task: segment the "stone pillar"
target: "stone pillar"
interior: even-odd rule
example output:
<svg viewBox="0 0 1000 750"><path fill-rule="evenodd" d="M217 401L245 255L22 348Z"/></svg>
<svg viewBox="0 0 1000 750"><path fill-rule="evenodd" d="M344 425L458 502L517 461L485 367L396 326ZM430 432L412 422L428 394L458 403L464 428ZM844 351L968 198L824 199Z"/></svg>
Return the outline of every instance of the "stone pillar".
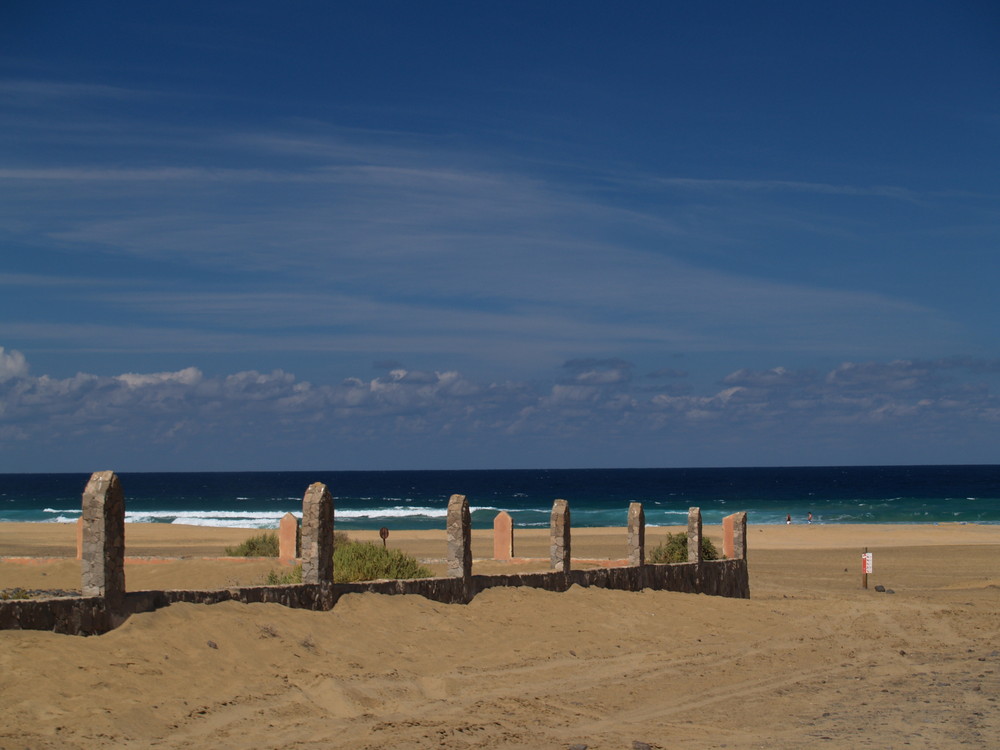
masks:
<svg viewBox="0 0 1000 750"><path fill-rule="evenodd" d="M700 508L696 507L690 507L688 514L688 528L687 532L688 546L688 562L695 562L699 563L703 562L702 541L702 518Z"/></svg>
<svg viewBox="0 0 1000 750"><path fill-rule="evenodd" d="M744 511L731 515L734 520L732 537L733 541L733 558L747 560L747 513Z"/></svg>
<svg viewBox="0 0 1000 750"><path fill-rule="evenodd" d="M493 537L494 559L508 561L513 558L513 530L512 517L506 511L502 511L495 516L494 525L494 533Z"/></svg>
<svg viewBox="0 0 1000 750"><path fill-rule="evenodd" d="M334 572L333 556L334 512L332 496L324 483L313 483L308 487L303 500L301 542L302 572L302 581L306 584L332 583Z"/></svg>
<svg viewBox="0 0 1000 750"><path fill-rule="evenodd" d="M550 557L552 569L557 572L569 572L571 564L571 522L569 505L565 499L558 499L554 501L551 517L550 538Z"/></svg>
<svg viewBox="0 0 1000 750"><path fill-rule="evenodd" d="M82 517L83 531L81 565L81 588L83 596L103 596L111 603L119 602L124 598L125 590L124 560L125 554L124 522L125 516L124 495L117 476L112 470L93 473L84 491L82 499Z"/></svg>
<svg viewBox="0 0 1000 750"><path fill-rule="evenodd" d="M471 527L471 518L467 496L455 494L450 497L447 512L446 530L447 534L447 572L449 576L467 578L472 577Z"/></svg>
<svg viewBox="0 0 1000 750"><path fill-rule="evenodd" d="M727 559L735 559L735 551L734 528L735 514L723 518L722 524L723 538L723 556Z"/></svg>
<svg viewBox="0 0 1000 750"><path fill-rule="evenodd" d="M628 551L628 565L633 566L643 566L645 562L645 522L643 504L638 502L634 502L629 505L628 516L627 547Z"/></svg>
<svg viewBox="0 0 1000 750"><path fill-rule="evenodd" d="M284 515L280 521L278 534L279 540L279 560L283 562L289 563L299 557L298 543L299 531L299 521L293 513L289 512Z"/></svg>

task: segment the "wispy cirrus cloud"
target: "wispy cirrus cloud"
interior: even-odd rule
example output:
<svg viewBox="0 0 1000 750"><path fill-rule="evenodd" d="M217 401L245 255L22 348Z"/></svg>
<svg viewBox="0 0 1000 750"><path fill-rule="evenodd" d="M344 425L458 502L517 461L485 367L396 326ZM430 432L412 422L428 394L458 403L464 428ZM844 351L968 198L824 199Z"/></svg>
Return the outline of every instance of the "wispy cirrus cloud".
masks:
<svg viewBox="0 0 1000 750"><path fill-rule="evenodd" d="M151 97L150 92L124 87L98 83L75 82L47 79L0 79L0 97L11 97L38 103L59 100L129 99Z"/></svg>
<svg viewBox="0 0 1000 750"><path fill-rule="evenodd" d="M886 198L914 202L921 201L924 197L915 191L901 187L888 185L856 186L785 180L708 179L699 178L663 177L652 179L654 183L664 186L681 189L691 189L705 192L720 191L773 192L808 193L815 194Z"/></svg>
<svg viewBox="0 0 1000 750"><path fill-rule="evenodd" d="M177 125L126 105L122 110L80 108L93 141L80 149L67 149L64 132L41 132L57 156L31 152L0 171L0 230L10 246L23 246L25 260L43 252L55 267L66 258L102 267L101 280L68 288L33 315L31 260L8 279L10 311L0 318L0 339L22 346L125 352L333 352L406 360L442 357L445 370L478 358L480 373L514 361L511 378L567 360L613 358L653 361L665 352L737 353L759 351L845 358L933 356L961 340L965 323L928 296L909 293L896 277L858 271L863 283L801 271L800 259L840 249L811 247L812 238L856 241L876 222L852 219L846 230L839 214L825 215L827 197L853 195L877 209L887 197L903 203L924 197L907 188L853 186L802 180L622 176L619 166L585 164L588 180L571 179L537 160L515 159L446 134L349 127L321 121L249 121L232 127ZM804 214L773 199L786 193L816 199ZM849 271L863 251L830 264ZM744 235L766 225L765 240ZM89 101L103 101L111 92L94 91ZM73 310L94 313L82 322ZM767 197L748 204L744 195Z"/></svg>

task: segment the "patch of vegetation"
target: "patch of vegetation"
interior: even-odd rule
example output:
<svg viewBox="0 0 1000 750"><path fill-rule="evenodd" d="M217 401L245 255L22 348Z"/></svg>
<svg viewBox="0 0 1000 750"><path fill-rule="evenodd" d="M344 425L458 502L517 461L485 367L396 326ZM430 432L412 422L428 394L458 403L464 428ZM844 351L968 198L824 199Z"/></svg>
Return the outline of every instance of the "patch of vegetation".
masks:
<svg viewBox="0 0 1000 750"><path fill-rule="evenodd" d="M281 572L273 570L269 571L265 580L265 585L289 585L302 583L302 565L297 565L287 571Z"/></svg>
<svg viewBox="0 0 1000 750"><path fill-rule="evenodd" d="M647 554L647 562L652 564L688 562L688 541L686 532L678 532L668 534L662 543ZM702 552L704 560L714 560L721 559L721 555L708 537L702 536Z"/></svg>
<svg viewBox="0 0 1000 750"><path fill-rule="evenodd" d="M279 538L276 532L266 532L251 537L235 547L225 547L226 556L241 557L279 557Z"/></svg>
<svg viewBox="0 0 1000 750"><path fill-rule="evenodd" d="M353 541L345 534L336 531L334 549L334 580L338 583L344 583L385 579L407 579L431 577L431 571L422 565L413 557L397 549L387 548L375 543ZM302 583L302 567L299 565L283 572L274 570L269 572L265 580L265 585L289 585Z"/></svg>
<svg viewBox="0 0 1000 750"><path fill-rule="evenodd" d="M14 588L12 589L8 589L0 590L0 600L24 600L32 598L31 593L27 590L23 588Z"/></svg>
<svg viewBox="0 0 1000 750"><path fill-rule="evenodd" d="M387 548L373 542L351 542L334 547L334 572L335 582L342 583L383 579L409 579L431 577L431 571L422 565L413 557L397 549Z"/></svg>

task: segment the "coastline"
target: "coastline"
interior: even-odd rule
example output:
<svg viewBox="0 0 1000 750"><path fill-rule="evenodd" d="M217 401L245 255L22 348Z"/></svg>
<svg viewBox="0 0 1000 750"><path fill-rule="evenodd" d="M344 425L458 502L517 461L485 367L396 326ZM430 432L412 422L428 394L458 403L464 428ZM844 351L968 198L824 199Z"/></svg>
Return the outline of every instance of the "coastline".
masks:
<svg viewBox="0 0 1000 750"><path fill-rule="evenodd" d="M177 605L133 618L107 635L83 638L40 632L0 631L1 747L86 748L98 741L113 746L244 748L248 734L267 747L557 747L623 748L637 741L664 748L830 747L989 747L1000 731L1000 655L995 642L1000 597L1000 526L992 525L817 525L751 526L748 534L751 600L645 591L637 593L574 588L563 594L521 589L492 589L466 605L441 605L416 596L346 595L330 613L293 610L270 604ZM224 587L243 577L263 575L277 560L218 560L219 546L238 542L259 530L128 524L127 588ZM0 524L0 557L10 549L63 552L67 557L35 557L35 564L0 560L0 589L19 579L80 581L73 524ZM625 544L625 528L574 530L574 555L619 555ZM444 555L444 531L390 531L389 545L430 557ZM515 554L547 550L547 530L515 531ZM489 561L491 530L474 530L474 567L522 566ZM860 551L868 546L875 562L869 591L860 588ZM647 529L648 547L666 528ZM350 536L378 539L375 530Z"/></svg>
<svg viewBox="0 0 1000 750"><path fill-rule="evenodd" d="M1000 524L952 523L905 524L754 524L748 524L748 545L750 549L811 549L878 545L889 546L935 546L943 544L1000 544ZM225 547L237 544L250 536L277 530L265 529L154 523L127 523L126 528L127 554L137 556L187 557L217 557L223 555ZM0 557L19 556L70 557L75 555L76 524L72 523L0 522ZM606 526L573 528L574 551L587 551L582 557L619 557L613 549L619 544L624 549L625 527ZM391 528L387 542L419 557L435 557L435 547L445 544L443 524L441 529L419 529ZM523 548L526 557L548 557L548 528L515 528L515 545ZM473 528L474 557L485 558L492 555L492 529ZM655 545L657 537L684 530L684 526L647 526L647 545ZM346 532L351 538L380 543L379 531L372 529L352 530ZM705 523L704 532L715 541L721 540L721 526Z"/></svg>

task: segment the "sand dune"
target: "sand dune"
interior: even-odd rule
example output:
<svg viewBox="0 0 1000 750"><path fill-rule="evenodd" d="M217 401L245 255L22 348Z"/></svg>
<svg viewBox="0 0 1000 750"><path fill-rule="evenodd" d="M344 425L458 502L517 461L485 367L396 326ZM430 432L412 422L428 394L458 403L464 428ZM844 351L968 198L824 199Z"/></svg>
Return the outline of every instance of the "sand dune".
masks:
<svg viewBox="0 0 1000 750"><path fill-rule="evenodd" d="M995 747L1000 733L1000 527L919 527L910 535L898 527L816 527L751 529L751 601L657 592L634 593L575 588L564 594L516 589L486 591L467 606L437 604L419 597L347 596L329 613L288 610L276 605L179 605L137 616L104 637L81 638L34 632L0 632L0 748L189 747L237 748L565 748L578 743L594 748L631 748L634 740L663 748L888 748ZM129 589L140 569L173 570L183 580L225 563L194 559L132 568ZM34 565L0 562L0 588L27 571L57 576L54 566L72 570L74 560ZM876 572L870 577L896 593L860 589L859 544L876 551ZM592 532L591 549L617 549L620 530ZM400 534L393 541L436 548L435 533Z"/></svg>

